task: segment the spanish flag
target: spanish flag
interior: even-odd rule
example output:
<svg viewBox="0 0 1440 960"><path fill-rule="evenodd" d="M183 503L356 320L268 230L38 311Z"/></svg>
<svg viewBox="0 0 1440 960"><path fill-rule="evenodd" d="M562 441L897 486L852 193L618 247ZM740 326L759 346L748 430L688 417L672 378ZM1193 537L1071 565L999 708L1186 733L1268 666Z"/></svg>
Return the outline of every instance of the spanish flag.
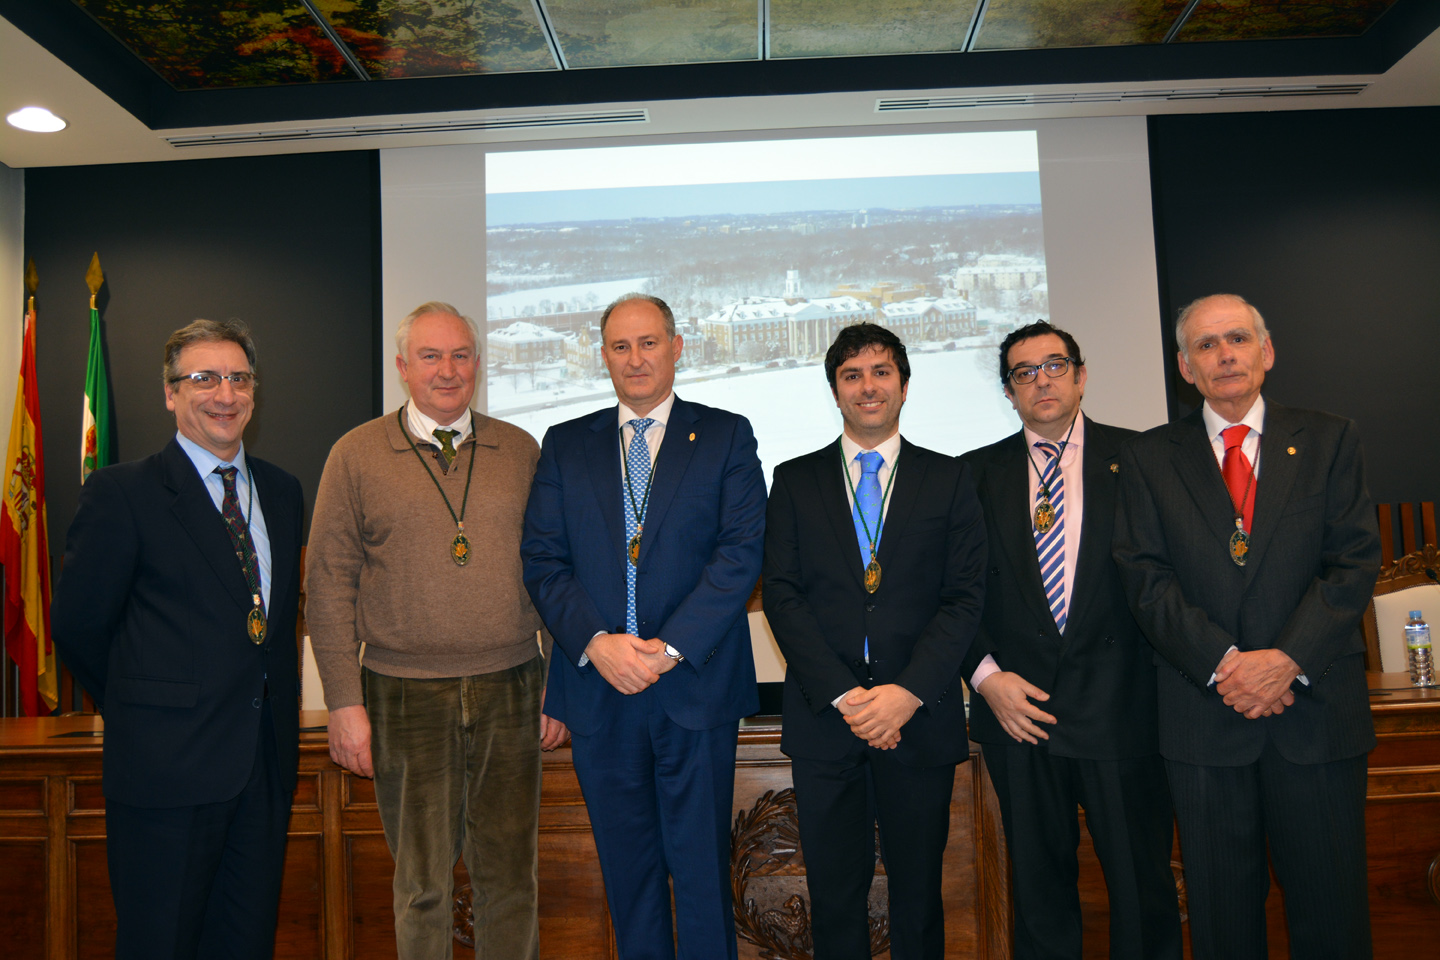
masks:
<svg viewBox="0 0 1440 960"><path fill-rule="evenodd" d="M35 360L35 307L31 296L25 323L20 374L5 466L3 519L0 523L0 559L5 571L4 631L6 651L18 666L21 685L21 708L26 715L39 716L52 712L58 701L57 667L50 635L49 612L51 592L41 428Z"/></svg>

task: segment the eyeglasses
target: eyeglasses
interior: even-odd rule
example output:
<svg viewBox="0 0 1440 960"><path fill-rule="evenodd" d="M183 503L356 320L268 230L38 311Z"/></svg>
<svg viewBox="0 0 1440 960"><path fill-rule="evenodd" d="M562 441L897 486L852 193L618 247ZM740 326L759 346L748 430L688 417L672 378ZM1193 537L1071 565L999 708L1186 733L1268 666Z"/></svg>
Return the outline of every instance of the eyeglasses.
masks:
<svg viewBox="0 0 1440 960"><path fill-rule="evenodd" d="M254 390L259 379L251 372L240 372L229 374L221 374L211 371L200 371L172 378L168 381L172 386L188 380L197 392L208 393L218 389L222 381L229 381L236 392L249 393Z"/></svg>
<svg viewBox="0 0 1440 960"><path fill-rule="evenodd" d="M1014 384L1018 385L1031 383L1037 379L1039 371L1043 370L1049 378L1055 379L1063 376L1072 364L1078 365L1079 361L1069 357L1063 357L1050 360L1038 365L1024 365L1013 368L1007 375L1008 379Z"/></svg>

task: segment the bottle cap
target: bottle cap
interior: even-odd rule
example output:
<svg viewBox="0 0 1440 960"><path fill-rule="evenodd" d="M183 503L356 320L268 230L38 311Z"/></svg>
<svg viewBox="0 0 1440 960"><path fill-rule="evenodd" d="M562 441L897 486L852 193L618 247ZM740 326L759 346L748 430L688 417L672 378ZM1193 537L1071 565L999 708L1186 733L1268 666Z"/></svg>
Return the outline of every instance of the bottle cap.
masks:
<svg viewBox="0 0 1440 960"><path fill-rule="evenodd" d="M1416 620L1421 619L1421 611L1417 610L1409 611L1409 615L1410 619Z"/></svg>

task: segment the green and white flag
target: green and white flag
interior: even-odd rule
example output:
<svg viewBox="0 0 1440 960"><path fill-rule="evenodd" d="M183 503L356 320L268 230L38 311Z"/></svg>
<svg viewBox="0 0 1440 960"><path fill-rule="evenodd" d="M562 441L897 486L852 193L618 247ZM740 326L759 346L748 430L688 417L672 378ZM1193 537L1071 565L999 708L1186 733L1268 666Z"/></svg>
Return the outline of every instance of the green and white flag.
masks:
<svg viewBox="0 0 1440 960"><path fill-rule="evenodd" d="M100 317L96 304L96 295L104 281L96 252L85 278L91 289L90 308L90 340L87 366L82 424L81 469L82 485L93 471L111 464L113 460L110 431L108 372L104 355Z"/></svg>

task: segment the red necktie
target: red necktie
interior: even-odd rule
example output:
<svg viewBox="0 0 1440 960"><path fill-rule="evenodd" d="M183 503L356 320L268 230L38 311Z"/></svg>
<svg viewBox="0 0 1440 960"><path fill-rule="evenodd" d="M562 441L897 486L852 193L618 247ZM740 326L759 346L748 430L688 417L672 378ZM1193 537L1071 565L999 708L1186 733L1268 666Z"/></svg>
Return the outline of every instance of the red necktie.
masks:
<svg viewBox="0 0 1440 960"><path fill-rule="evenodd" d="M1243 425L1229 426L1221 432L1225 447L1222 469L1222 475L1236 511L1242 514L1245 532L1250 532L1252 524L1255 496L1253 475L1251 462L1241 448L1250 431L1250 427Z"/></svg>

